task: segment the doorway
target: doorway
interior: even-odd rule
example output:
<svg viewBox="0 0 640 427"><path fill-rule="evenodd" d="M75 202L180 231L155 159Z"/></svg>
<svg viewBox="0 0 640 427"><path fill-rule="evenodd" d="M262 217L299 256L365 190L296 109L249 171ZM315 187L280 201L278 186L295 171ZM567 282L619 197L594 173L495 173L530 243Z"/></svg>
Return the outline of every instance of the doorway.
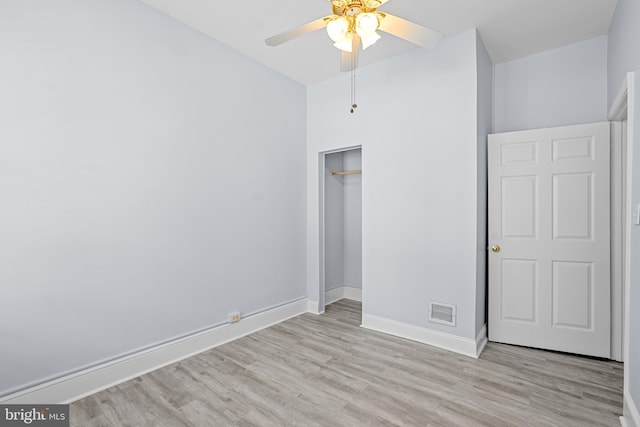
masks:
<svg viewBox="0 0 640 427"><path fill-rule="evenodd" d="M320 205L321 229L320 299L322 308L344 298L362 302L362 147L355 147L321 153Z"/></svg>

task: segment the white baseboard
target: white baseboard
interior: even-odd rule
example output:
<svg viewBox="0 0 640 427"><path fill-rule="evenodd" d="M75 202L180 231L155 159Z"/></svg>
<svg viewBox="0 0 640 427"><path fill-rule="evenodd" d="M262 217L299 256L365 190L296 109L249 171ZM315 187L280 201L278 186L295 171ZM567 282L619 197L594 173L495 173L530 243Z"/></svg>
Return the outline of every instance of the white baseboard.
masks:
<svg viewBox="0 0 640 427"><path fill-rule="evenodd" d="M476 359L480 356L488 342L487 330L487 326L486 323L476 337Z"/></svg>
<svg viewBox="0 0 640 427"><path fill-rule="evenodd" d="M307 312L309 307L308 299L301 299L243 318L235 323L222 325L148 349L72 374L0 398L2 404L42 403L57 404L66 404L181 360L226 343Z"/></svg>
<svg viewBox="0 0 640 427"><path fill-rule="evenodd" d="M475 340L425 328L373 315L363 314L362 319L362 327L419 342L441 348L471 357L478 358L482 350L486 344L486 328L483 329Z"/></svg>
<svg viewBox="0 0 640 427"><path fill-rule="evenodd" d="M325 304L328 305L333 303L342 299L348 299L356 301L362 301L362 289L360 288L352 287L347 285L343 285L329 290L325 292Z"/></svg>
<svg viewBox="0 0 640 427"><path fill-rule="evenodd" d="M623 427L640 427L640 413L638 409L629 392L630 391L624 391L624 404L623 417L620 417L620 422Z"/></svg>
<svg viewBox="0 0 640 427"><path fill-rule="evenodd" d="M318 315L324 313L324 309L320 311L320 304L318 301L308 300L307 305L307 311L310 313Z"/></svg>
<svg viewBox="0 0 640 427"><path fill-rule="evenodd" d="M344 289L342 286L335 288L326 291L325 294L325 305L328 305L333 303L339 300L344 298Z"/></svg>
<svg viewBox="0 0 640 427"><path fill-rule="evenodd" d="M353 287L346 285L343 287L344 291L344 298L347 299L355 301L362 302L362 290L361 288Z"/></svg>

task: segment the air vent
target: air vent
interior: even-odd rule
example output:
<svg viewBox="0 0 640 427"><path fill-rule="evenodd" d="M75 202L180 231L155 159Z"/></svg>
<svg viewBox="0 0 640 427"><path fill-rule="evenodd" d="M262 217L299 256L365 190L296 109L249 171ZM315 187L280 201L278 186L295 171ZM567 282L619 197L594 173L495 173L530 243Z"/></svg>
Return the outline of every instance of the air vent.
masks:
<svg viewBox="0 0 640 427"><path fill-rule="evenodd" d="M456 322L456 306L448 304L433 302L429 302L429 321L433 322L447 325L451 326L455 326Z"/></svg>

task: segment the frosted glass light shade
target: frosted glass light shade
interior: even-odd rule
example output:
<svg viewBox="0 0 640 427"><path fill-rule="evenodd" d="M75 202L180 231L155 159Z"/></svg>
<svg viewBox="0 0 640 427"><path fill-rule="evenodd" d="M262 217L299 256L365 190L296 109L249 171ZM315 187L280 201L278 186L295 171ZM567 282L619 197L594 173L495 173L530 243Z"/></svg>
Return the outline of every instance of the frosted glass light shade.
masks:
<svg viewBox="0 0 640 427"><path fill-rule="evenodd" d="M326 27L329 37L336 43L342 42L345 38L348 33L349 23L346 17L341 16L329 22Z"/></svg>
<svg viewBox="0 0 640 427"><path fill-rule="evenodd" d="M362 42L363 50L367 49L370 46L376 43L381 37L378 33L374 31L372 34L367 37L362 37Z"/></svg>
<svg viewBox="0 0 640 427"><path fill-rule="evenodd" d="M356 18L356 31L359 36L363 39L370 37L378 29L379 23L377 16L373 13L360 13Z"/></svg>
<svg viewBox="0 0 640 427"><path fill-rule="evenodd" d="M352 52L353 38L353 34L351 33L347 33L344 39L338 42L334 42L334 46L339 49L346 52Z"/></svg>

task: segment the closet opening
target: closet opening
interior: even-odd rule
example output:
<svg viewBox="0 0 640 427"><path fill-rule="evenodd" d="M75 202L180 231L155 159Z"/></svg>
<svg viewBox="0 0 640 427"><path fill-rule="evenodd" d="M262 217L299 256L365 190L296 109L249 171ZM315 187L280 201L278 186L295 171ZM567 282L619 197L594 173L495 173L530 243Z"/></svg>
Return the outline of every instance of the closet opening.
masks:
<svg viewBox="0 0 640 427"><path fill-rule="evenodd" d="M321 308L342 299L362 302L362 151L361 147L355 147L323 153L320 160L323 164L320 191L321 238L320 293Z"/></svg>

